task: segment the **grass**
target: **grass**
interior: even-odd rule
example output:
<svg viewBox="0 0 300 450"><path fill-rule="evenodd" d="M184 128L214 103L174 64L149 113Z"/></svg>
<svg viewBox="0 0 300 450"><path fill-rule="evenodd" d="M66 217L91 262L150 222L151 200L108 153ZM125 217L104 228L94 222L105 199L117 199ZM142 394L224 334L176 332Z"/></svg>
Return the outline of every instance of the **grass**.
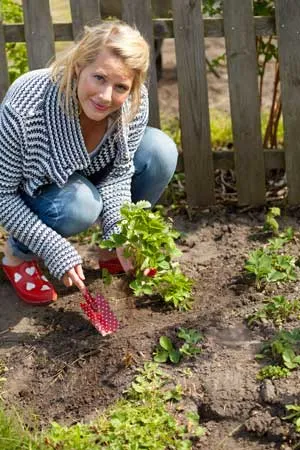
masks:
<svg viewBox="0 0 300 450"><path fill-rule="evenodd" d="M146 448L150 450L163 450L167 448L185 450L193 448L190 437L199 438L205 433L205 429L199 425L199 417L196 413L187 412L185 416L180 418L173 404L179 402L182 394L181 389L178 385L173 389L165 389L165 384L170 381L168 376L154 363L148 362L139 372L125 396L91 423L87 424L78 423L69 427L62 426L54 422L46 432L33 433L29 431L19 418L13 418L13 415L0 406L0 450L48 450L52 449L67 450L97 450L101 448L107 448L112 450L125 449L132 450L142 448Z"/></svg>
<svg viewBox="0 0 300 450"><path fill-rule="evenodd" d="M220 148L224 148L233 143L232 127L231 118L229 113L217 111L212 109L210 113L211 145L213 150ZM178 147L181 147L181 136L178 117L167 118L162 115L161 120L161 126L163 131L164 131L174 140ZM261 115L261 128L262 136L264 136L268 120L268 111L263 111ZM282 117L279 123L277 136L278 142L278 146L282 148L283 142L283 124Z"/></svg>

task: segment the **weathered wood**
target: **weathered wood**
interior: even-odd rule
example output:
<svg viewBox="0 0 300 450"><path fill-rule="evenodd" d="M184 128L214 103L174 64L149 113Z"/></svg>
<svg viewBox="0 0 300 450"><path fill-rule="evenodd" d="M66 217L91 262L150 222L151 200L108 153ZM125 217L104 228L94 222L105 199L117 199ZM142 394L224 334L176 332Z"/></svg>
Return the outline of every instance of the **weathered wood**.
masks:
<svg viewBox="0 0 300 450"><path fill-rule="evenodd" d="M122 19L130 25L135 25L146 40L149 43L151 52L151 58L149 74L149 90L150 110L149 123L151 126L160 127L159 108L158 100L157 79L154 52L154 42L152 22L151 0L123 0L122 5Z"/></svg>
<svg viewBox="0 0 300 450"><path fill-rule="evenodd" d="M234 140L234 146L236 154L236 171L238 198L239 204L247 204L256 205L265 203L265 174L261 135L260 110L258 87L255 36L252 7L252 0L245 0L241 3L234 0L224 0L224 23L230 98L232 123Z"/></svg>
<svg viewBox="0 0 300 450"><path fill-rule="evenodd" d="M254 19L255 25L256 36L269 36L276 33L275 26L275 19L271 17L257 17ZM224 37L224 32L223 19L208 18L204 20L204 37ZM4 33L6 42L25 42L24 26L23 24L4 24ZM57 23L52 26L54 27L55 41L73 41L73 31L71 23ZM170 38L174 37L173 28L173 19L167 17L164 21L168 29L168 33L166 37ZM158 21L161 19L153 19L153 24Z"/></svg>
<svg viewBox="0 0 300 450"><path fill-rule="evenodd" d="M300 7L299 0L276 0L276 18L278 38L278 44L282 98L283 119L284 127L284 144L286 152L286 169L288 189L288 198L289 204L298 204L300 201L300 150L299 127L300 107L299 96L300 74L300 55L299 51L300 37Z"/></svg>
<svg viewBox="0 0 300 450"><path fill-rule="evenodd" d="M49 0L39 0L38 5L37 5L36 0L23 0L23 7L25 27L25 38L27 46L28 60L30 69L35 69L43 67L55 56L54 35L50 11Z"/></svg>
<svg viewBox="0 0 300 450"><path fill-rule="evenodd" d="M1 63L0 78L0 102L2 101L9 86L9 82L8 69L6 54L5 45L4 34L3 25L0 17L0 59Z"/></svg>
<svg viewBox="0 0 300 450"><path fill-rule="evenodd" d="M285 153L284 150L278 149L268 149L263 151L265 171L273 169L285 169L285 161L284 157ZM234 158L235 156L234 151L230 150L226 151L214 151L213 153L214 169L235 169Z"/></svg>
<svg viewBox="0 0 300 450"><path fill-rule="evenodd" d="M82 34L85 25L92 25L96 23L99 23L101 19L99 3L99 0L70 0L71 13L72 19L72 23L73 35L72 39L76 39Z"/></svg>
<svg viewBox="0 0 300 450"><path fill-rule="evenodd" d="M208 105L208 95L205 58L204 29L200 2L193 0L173 0L173 14L179 95L179 106L182 135L182 142L184 150L184 162L186 177L186 186L188 202L191 206L196 206L212 204L215 200L214 193L214 178L211 145L210 140L210 129Z"/></svg>

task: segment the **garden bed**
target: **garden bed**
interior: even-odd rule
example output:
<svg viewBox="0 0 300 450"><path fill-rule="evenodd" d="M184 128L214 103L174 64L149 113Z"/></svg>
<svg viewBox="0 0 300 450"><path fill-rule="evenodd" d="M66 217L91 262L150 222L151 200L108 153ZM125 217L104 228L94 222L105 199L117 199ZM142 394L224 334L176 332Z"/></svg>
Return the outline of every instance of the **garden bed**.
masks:
<svg viewBox="0 0 300 450"><path fill-rule="evenodd" d="M101 337L82 315L79 304L81 299L76 290L67 289L56 283L60 298L56 303L47 307L31 307L18 300L5 280L0 284L0 296L2 304L0 322L1 359L7 367L6 382L2 385L4 401L21 409L28 424L37 419L40 426L45 427L52 421L69 425L79 421L87 422L117 400L130 385L137 371L146 361L153 360L153 353L161 335L167 335L176 343L176 334L180 327L195 329L203 334L202 352L191 359L183 359L178 365L166 364L161 365L183 389L183 403L185 411L199 412L200 422L207 430L206 435L195 442L193 448L240 450L281 448L289 449L300 443L300 436L290 422L282 419L286 414L285 405L300 402L300 370L293 370L289 377L276 380L257 381L256 376L263 363L255 359L263 341L272 337L275 332L274 326L268 321L250 328L245 318L262 306L264 298L282 294L291 299L299 297L299 281L284 283L268 283L263 291L259 291L243 271L245 260L250 251L261 246L267 239L262 232L265 210L245 210L231 206L218 206L198 212L190 221L184 214L174 218L175 228L184 233L178 244L182 252L181 263L184 273L194 280L193 296L194 304L191 311L181 312L169 309L158 300L137 299L132 296L126 276L115 276L111 285L104 285L95 261L97 248L86 244L77 244L83 257L87 282L92 292L102 291L122 324L117 334ZM291 225L296 232L296 238L287 245L287 252L298 257L300 244L297 235L300 213L298 208L280 217L281 229ZM292 319L284 327L290 330L300 326L300 320Z"/></svg>

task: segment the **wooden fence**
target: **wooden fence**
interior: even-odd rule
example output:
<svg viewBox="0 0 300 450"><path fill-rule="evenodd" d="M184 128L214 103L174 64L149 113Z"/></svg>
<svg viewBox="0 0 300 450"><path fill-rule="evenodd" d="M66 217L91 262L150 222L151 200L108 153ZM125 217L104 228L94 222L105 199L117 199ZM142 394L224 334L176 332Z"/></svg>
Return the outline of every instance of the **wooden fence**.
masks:
<svg viewBox="0 0 300 450"><path fill-rule="evenodd" d="M288 204L300 204L300 140L298 136L300 129L300 97L299 93L300 79L300 0L275 0L276 17L253 17L252 0L223 0L224 12L222 19L203 19L200 0L172 0L172 19L166 19L169 31L168 37L174 37L175 41L179 94L179 109L188 201L191 206L211 205L215 202L214 183L214 168L234 168L237 180L238 203L242 205L264 204L265 200L265 173L267 169L285 168L288 182ZM101 0L70 0L72 23L52 23L48 0L23 0L24 24L0 24L0 100L9 86L4 43L15 42L26 42L30 69L42 67L55 55L54 41L72 41L85 24L101 17ZM255 36L269 36L275 33L278 37L284 128L284 150L264 150L262 145ZM234 143L234 151L223 151L213 152L211 148L208 97L205 57L205 37L225 37L227 65ZM119 0L122 19L137 26L153 47L153 25L151 0ZM155 64L152 60L150 79L150 124L159 127L159 113Z"/></svg>

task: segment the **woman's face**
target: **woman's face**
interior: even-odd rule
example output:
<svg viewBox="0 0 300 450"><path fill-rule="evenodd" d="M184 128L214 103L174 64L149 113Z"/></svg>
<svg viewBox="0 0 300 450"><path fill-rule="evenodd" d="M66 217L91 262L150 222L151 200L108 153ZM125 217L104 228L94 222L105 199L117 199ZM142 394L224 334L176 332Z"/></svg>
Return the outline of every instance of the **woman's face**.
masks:
<svg viewBox="0 0 300 450"><path fill-rule="evenodd" d="M127 67L122 60L122 59L114 55L108 50L102 50L98 55L95 61L84 68L76 67L76 73L78 81L77 88L77 94L82 111L88 119L95 121L101 121L111 114L119 109L129 96L132 86L134 80L135 72Z"/></svg>

